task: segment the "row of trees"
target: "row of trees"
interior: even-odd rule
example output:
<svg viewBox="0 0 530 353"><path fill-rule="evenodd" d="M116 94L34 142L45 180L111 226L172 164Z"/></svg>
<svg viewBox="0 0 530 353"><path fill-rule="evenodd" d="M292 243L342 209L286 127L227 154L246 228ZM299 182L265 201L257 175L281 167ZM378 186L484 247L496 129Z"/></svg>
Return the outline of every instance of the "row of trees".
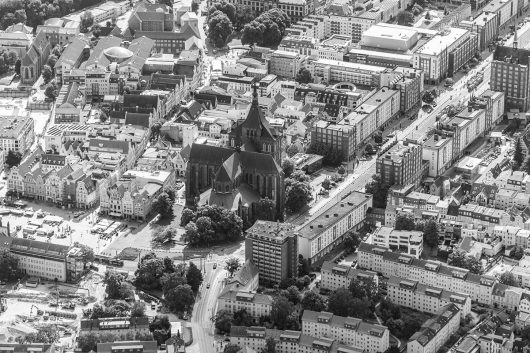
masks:
<svg viewBox="0 0 530 353"><path fill-rule="evenodd" d="M285 33L286 28L290 27L291 23L290 18L280 9L275 8L263 13L252 21L243 27L241 41L244 44L275 47L280 43Z"/></svg>
<svg viewBox="0 0 530 353"><path fill-rule="evenodd" d="M61 17L76 11L99 3L102 0L10 0L6 1L0 1L0 29L4 30L11 25L21 22L33 27L40 25L47 19L55 17Z"/></svg>
<svg viewBox="0 0 530 353"><path fill-rule="evenodd" d="M11 66L17 65L16 64L19 59L18 54L17 52L13 50L9 50L5 48L0 48L0 75L2 75L8 72Z"/></svg>
<svg viewBox="0 0 530 353"><path fill-rule="evenodd" d="M285 205L288 211L293 213L297 212L307 205L313 199L309 176L302 171L297 170L291 173L288 178L285 179Z"/></svg>
<svg viewBox="0 0 530 353"><path fill-rule="evenodd" d="M181 226L185 227L184 239L191 245L209 245L226 241L234 241L240 239L243 229L243 220L235 213L217 205L204 205L199 207L195 211L187 208L183 210L181 217Z"/></svg>
<svg viewBox="0 0 530 353"><path fill-rule="evenodd" d="M323 163L330 166L338 166L343 162L344 158L343 152L332 148L328 145L321 142L314 142L307 148L307 153L320 155L323 156Z"/></svg>
<svg viewBox="0 0 530 353"><path fill-rule="evenodd" d="M2 248L0 251L0 280L7 281L12 281L22 277L23 273L19 270L18 265L19 261L17 257L12 254L8 249Z"/></svg>
<svg viewBox="0 0 530 353"><path fill-rule="evenodd" d="M194 263L190 262L189 265L183 264L175 265L171 259L167 257L163 259L159 258L153 253L149 253L142 257L140 264L135 273L136 279L134 284L140 288L151 290L162 290L164 297L169 308L173 311L184 311L190 308L194 302L195 295L203 281L202 273Z"/></svg>
<svg viewBox="0 0 530 353"><path fill-rule="evenodd" d="M208 14L208 36L213 44L217 47L223 47L231 34L235 31L240 31L244 25L252 21L255 15L248 5L235 5L223 0L213 4L210 8Z"/></svg>

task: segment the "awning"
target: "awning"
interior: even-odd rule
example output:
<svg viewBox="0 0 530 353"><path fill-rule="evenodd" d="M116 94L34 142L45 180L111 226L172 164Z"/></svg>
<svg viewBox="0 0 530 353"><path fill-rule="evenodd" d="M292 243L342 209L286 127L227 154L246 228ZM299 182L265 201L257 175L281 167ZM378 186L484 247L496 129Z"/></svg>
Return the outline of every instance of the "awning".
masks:
<svg viewBox="0 0 530 353"><path fill-rule="evenodd" d="M112 216L117 217L121 217L122 215L123 214L113 212L109 212L109 215Z"/></svg>

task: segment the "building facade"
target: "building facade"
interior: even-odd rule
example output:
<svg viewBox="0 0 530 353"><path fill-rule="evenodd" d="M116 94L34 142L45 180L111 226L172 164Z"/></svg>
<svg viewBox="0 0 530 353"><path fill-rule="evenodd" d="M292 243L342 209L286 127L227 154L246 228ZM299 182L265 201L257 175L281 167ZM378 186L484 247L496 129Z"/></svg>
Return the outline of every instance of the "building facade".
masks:
<svg viewBox="0 0 530 353"><path fill-rule="evenodd" d="M245 249L247 261L251 261L258 269L260 274L260 281L268 285L278 284L285 279L296 277L298 273L298 235L295 230L295 226L289 223L281 223L257 220L246 232Z"/></svg>
<svg viewBox="0 0 530 353"><path fill-rule="evenodd" d="M422 160L422 145L410 140L399 141L387 151L377 158L376 167L376 173L381 177L382 181L390 185L404 185L411 184L418 185L422 178L423 165Z"/></svg>

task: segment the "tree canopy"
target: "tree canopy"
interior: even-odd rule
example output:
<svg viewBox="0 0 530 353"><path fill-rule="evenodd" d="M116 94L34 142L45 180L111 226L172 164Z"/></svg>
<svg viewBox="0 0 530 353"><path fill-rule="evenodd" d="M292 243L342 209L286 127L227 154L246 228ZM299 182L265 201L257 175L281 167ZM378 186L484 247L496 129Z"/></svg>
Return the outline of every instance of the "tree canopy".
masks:
<svg viewBox="0 0 530 353"><path fill-rule="evenodd" d="M298 71L298 72L295 78L295 81L302 84L312 83L313 81L313 79L311 73L307 68L303 67Z"/></svg>
<svg viewBox="0 0 530 353"><path fill-rule="evenodd" d="M195 211L188 209L184 209L181 216L181 226L185 226L186 232L183 238L191 245L209 245L227 241L234 241L241 238L243 230L243 221L235 212L231 211L217 205L202 205ZM204 217L201 222L198 221L202 217ZM207 225L210 224L211 228Z"/></svg>
<svg viewBox="0 0 530 353"><path fill-rule="evenodd" d="M371 181L366 184L365 188L365 192L373 195L373 206L377 208L386 208L387 199L387 195L390 187L387 183L383 182L380 175L373 175Z"/></svg>
<svg viewBox="0 0 530 353"><path fill-rule="evenodd" d="M213 12L209 18L208 25L208 36L213 44L217 47L220 48L225 45L228 38L232 33L233 29L233 25L229 18L224 12L218 11Z"/></svg>
<svg viewBox="0 0 530 353"><path fill-rule="evenodd" d="M290 27L291 23L289 17L281 10L277 8L274 8L263 13L252 21L244 26L241 39L242 44L248 44L252 45L256 44L262 46L277 46L283 38L286 28Z"/></svg>

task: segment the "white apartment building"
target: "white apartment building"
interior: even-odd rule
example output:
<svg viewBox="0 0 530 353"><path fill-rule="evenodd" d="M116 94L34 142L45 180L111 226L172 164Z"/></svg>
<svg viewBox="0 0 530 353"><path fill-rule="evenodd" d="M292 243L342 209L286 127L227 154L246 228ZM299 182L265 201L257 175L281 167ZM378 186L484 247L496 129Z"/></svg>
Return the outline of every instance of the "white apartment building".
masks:
<svg viewBox="0 0 530 353"><path fill-rule="evenodd" d="M341 343L346 345L363 349L368 353L385 352L389 346L389 331L387 327L380 325L367 323L358 318L338 316L328 312L317 312L309 310L304 310L302 318L302 334L318 337L325 337L337 340Z"/></svg>
<svg viewBox="0 0 530 353"><path fill-rule="evenodd" d="M453 334L459 329L461 316L459 308L453 304L449 304L446 306L442 307L435 318L428 320L423 324L421 329L410 338L407 344L407 353L434 353L438 352L449 338Z"/></svg>
<svg viewBox="0 0 530 353"><path fill-rule="evenodd" d="M364 349L350 346L341 343L337 340L321 337L310 336L299 331L293 331L287 330L283 331L271 329L267 329L263 327L254 327L232 326L230 333L230 343L242 347L248 348L256 352L261 352L265 346L267 338L272 337L276 343L276 352L281 353L362 353L368 352Z"/></svg>
<svg viewBox="0 0 530 353"><path fill-rule="evenodd" d="M20 152L23 156L28 152L34 140L34 120L29 116L18 116L18 109L15 109L12 116L3 116L0 120L0 148L5 151L13 151Z"/></svg>
<svg viewBox="0 0 530 353"><path fill-rule="evenodd" d="M312 221L302 227L297 231L300 233L298 253L311 263L316 261L339 245L343 242L345 233L350 230L354 231L360 229L364 224L368 208L372 207L372 195L359 192L352 192L352 193L317 217Z"/></svg>
<svg viewBox="0 0 530 353"><path fill-rule="evenodd" d="M379 278L376 272L363 270L351 267L351 266L336 264L330 261L326 261L322 264L321 271L321 275L320 288L333 291L339 288L348 288L352 281L355 279L363 281L368 280L372 280L377 286L379 283Z"/></svg>
<svg viewBox="0 0 530 353"><path fill-rule="evenodd" d="M229 288L228 290L220 294L218 298L218 310L226 310L233 314L234 313L240 310L245 309L249 315L251 315L256 322L261 317L269 316L271 311L273 299L271 296L254 292L244 291L236 291L232 288Z"/></svg>
<svg viewBox="0 0 530 353"><path fill-rule="evenodd" d="M422 312L435 313L443 306L453 303L461 310L462 318L471 312L471 298L466 294L457 293L440 288L422 284L417 281L401 278L394 276L390 276L387 282L387 298L395 304L411 308Z"/></svg>
<svg viewBox="0 0 530 353"><path fill-rule="evenodd" d="M387 248L394 249L406 250L408 255L413 256L418 259L421 255L423 250L423 234L421 231L417 231L395 230L394 228L382 226L376 229L372 236L372 243L375 245Z"/></svg>
<svg viewBox="0 0 530 353"><path fill-rule="evenodd" d="M314 79L319 80L324 83L337 82L343 82L368 86L378 86L379 75L387 69L385 67L348 62L335 60L323 59L318 59L316 60L308 60L307 66Z"/></svg>
<svg viewBox="0 0 530 353"><path fill-rule="evenodd" d="M302 62L304 57L297 52L281 50L276 50L270 55L269 66L269 73L285 79L294 79L302 66Z"/></svg>
<svg viewBox="0 0 530 353"><path fill-rule="evenodd" d="M450 291L469 295L472 300L485 304L492 305L492 298L493 288L496 282L495 278L473 274L468 270L447 265L437 261L427 261L415 258L405 254L401 254L390 251L390 249L368 244L363 242L359 247L358 252L358 267L381 273L387 277L394 276L404 278L430 286L443 288Z"/></svg>
<svg viewBox="0 0 530 353"><path fill-rule="evenodd" d="M37 277L52 281L56 279L61 282L65 282L67 278L66 258L68 253L68 247L66 246L20 238L13 238L10 249L11 253L19 259L18 268L30 277Z"/></svg>

